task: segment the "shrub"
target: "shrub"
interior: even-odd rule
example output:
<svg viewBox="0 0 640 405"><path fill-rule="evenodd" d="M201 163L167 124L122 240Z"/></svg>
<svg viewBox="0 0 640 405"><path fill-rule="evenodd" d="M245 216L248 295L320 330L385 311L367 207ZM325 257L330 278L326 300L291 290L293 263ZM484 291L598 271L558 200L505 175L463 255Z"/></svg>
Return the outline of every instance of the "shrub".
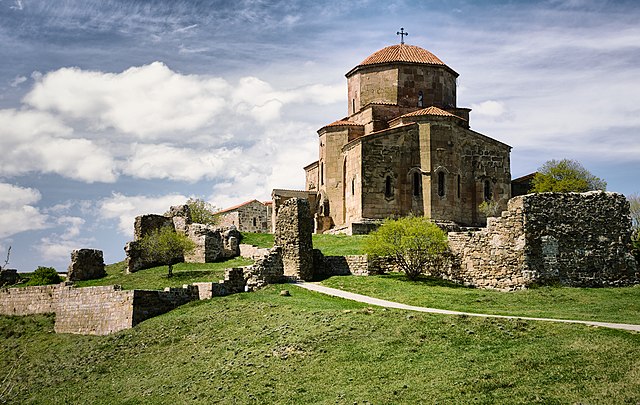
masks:
<svg viewBox="0 0 640 405"><path fill-rule="evenodd" d="M217 210L216 207L211 204L200 199L195 199L191 198L185 203L189 206L190 212L190 218L193 223L196 223L208 225L215 225L219 222L219 218L213 213Z"/></svg>
<svg viewBox="0 0 640 405"><path fill-rule="evenodd" d="M423 217L408 217L395 220L385 220L378 230L372 233L365 243L365 251L372 256L387 257L403 270L410 280L416 279L424 270L426 264L436 262L447 251L447 234L428 219Z"/></svg>
<svg viewBox="0 0 640 405"><path fill-rule="evenodd" d="M32 286L37 285L42 285L55 284L59 283L63 281L55 269L51 267L47 267L39 266L34 272L30 278L26 285Z"/></svg>

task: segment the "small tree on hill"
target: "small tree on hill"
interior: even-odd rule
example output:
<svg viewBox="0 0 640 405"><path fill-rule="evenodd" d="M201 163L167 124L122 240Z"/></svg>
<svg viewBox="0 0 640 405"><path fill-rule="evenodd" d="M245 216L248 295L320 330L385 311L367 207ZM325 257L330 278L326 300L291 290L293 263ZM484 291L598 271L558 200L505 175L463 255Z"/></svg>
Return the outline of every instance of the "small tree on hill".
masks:
<svg viewBox="0 0 640 405"><path fill-rule="evenodd" d="M216 225L218 222L218 217L214 213L218 209L211 204L200 199L195 199L191 198L185 203L189 206L190 212L190 218L193 223L196 223L208 225Z"/></svg>
<svg viewBox="0 0 640 405"><path fill-rule="evenodd" d="M63 281L55 269L51 267L47 267L39 266L34 272L27 283L28 286L42 285L55 284L60 283Z"/></svg>
<svg viewBox="0 0 640 405"><path fill-rule="evenodd" d="M606 190L606 181L594 176L577 161L567 159L557 160L553 159L545 163L537 172L532 181L532 187L531 192L537 193L542 192L583 192L595 190Z"/></svg>
<svg viewBox="0 0 640 405"><path fill-rule="evenodd" d="M195 243L185 235L180 233L176 233L171 227L162 227L151 232L142 238L141 243L141 247L146 256L168 266L168 277L172 277L173 273L173 266L178 258L183 257L185 253L191 252L195 247Z"/></svg>
<svg viewBox="0 0 640 405"><path fill-rule="evenodd" d="M432 262L445 252L447 248L447 236L445 232L427 218L421 217L406 217L395 220L385 220L378 230L372 233L366 241L365 250L368 254L378 257L388 257L403 270L409 280L415 280L424 270L425 265Z"/></svg>

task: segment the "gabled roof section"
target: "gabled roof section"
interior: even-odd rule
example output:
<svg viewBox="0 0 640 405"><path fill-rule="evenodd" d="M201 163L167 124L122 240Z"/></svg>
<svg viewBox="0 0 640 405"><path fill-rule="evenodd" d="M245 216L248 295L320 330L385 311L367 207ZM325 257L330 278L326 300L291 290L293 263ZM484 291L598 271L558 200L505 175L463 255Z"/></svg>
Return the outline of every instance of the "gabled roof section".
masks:
<svg viewBox="0 0 640 405"><path fill-rule="evenodd" d="M236 210L240 208L250 204L254 202L256 202L262 205L264 205L265 204L261 202L256 199L253 199L234 206L228 208L217 212L214 214L221 214Z"/></svg>
<svg viewBox="0 0 640 405"><path fill-rule="evenodd" d="M351 126L362 127L362 125L351 121L349 121L347 117L344 118L336 121L332 123L326 125L319 129L318 132L319 132L326 128L336 127L345 126Z"/></svg>
<svg viewBox="0 0 640 405"><path fill-rule="evenodd" d="M431 106L426 108L408 113L403 115L399 118L405 117L424 116L430 115L434 116L453 117L461 119L465 119L460 117L449 112L434 106Z"/></svg>
<svg viewBox="0 0 640 405"><path fill-rule="evenodd" d="M447 68L457 76L459 75L449 67L441 60L431 52L418 46L403 44L399 44L386 47L375 52L368 57L346 74L347 78L361 67L375 65L394 63L413 63L440 66Z"/></svg>

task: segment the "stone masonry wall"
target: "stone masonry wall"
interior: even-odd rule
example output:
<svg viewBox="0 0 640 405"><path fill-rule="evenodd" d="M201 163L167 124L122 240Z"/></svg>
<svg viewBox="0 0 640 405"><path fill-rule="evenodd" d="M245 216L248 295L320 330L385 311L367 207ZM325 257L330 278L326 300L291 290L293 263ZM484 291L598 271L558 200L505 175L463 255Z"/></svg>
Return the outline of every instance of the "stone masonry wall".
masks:
<svg viewBox="0 0 640 405"><path fill-rule="evenodd" d="M638 266L630 252L631 225L628 202L623 195L609 192L590 192L586 193L550 193L532 194L516 197L509 201L507 210L498 218L490 218L487 227L483 231L449 233L449 246L458 259L444 277L456 281L485 288L510 289L524 288L531 284L559 283L563 285L582 287L621 286L640 282Z"/></svg>
<svg viewBox="0 0 640 405"><path fill-rule="evenodd" d="M197 286L188 286L184 288L174 288L163 291L123 290L118 286L107 286L76 288L69 284L64 283L56 285L38 286L16 288L0 289L0 315L27 315L49 313L56 313L54 329L59 333L68 333L104 335L130 328L143 320L159 315L188 302L199 299L199 292Z"/></svg>
<svg viewBox="0 0 640 405"><path fill-rule="evenodd" d="M278 211L276 221L276 226L274 238L274 245L282 247L282 258L284 269L284 275L290 277L305 280L311 280L313 276L312 236L313 230L313 223L308 200L299 198L292 198L281 205Z"/></svg>
<svg viewBox="0 0 640 405"><path fill-rule="evenodd" d="M67 276L67 280L71 281L90 280L100 278L106 275L103 253L101 250L91 249L79 249L71 251L71 263L68 268Z"/></svg>

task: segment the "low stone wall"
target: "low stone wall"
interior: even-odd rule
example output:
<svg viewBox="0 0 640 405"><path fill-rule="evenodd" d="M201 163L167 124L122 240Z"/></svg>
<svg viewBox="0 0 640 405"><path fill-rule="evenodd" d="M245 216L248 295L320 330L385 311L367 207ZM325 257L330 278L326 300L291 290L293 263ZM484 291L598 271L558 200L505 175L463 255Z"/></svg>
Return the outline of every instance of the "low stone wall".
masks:
<svg viewBox="0 0 640 405"><path fill-rule="evenodd" d="M248 258L255 260L264 256L269 253L269 248L260 248L252 245L246 244L240 244L239 246L240 252L240 256Z"/></svg>
<svg viewBox="0 0 640 405"><path fill-rule="evenodd" d="M320 250L314 248L314 275L317 279L339 275L352 275L365 276L385 273L391 269L389 264L382 258L372 258L366 255L330 256L324 256Z"/></svg>
<svg viewBox="0 0 640 405"><path fill-rule="evenodd" d="M586 193L541 193L515 197L509 201L507 210L498 218L489 218L487 227L481 231L449 233L449 246L456 257L450 269L443 272L443 278L479 287L509 290L524 288L533 283L540 284L559 283L566 286L587 287L620 286L638 283L640 279L637 264L630 251L631 222L629 212L629 203L623 195L609 192L590 192Z"/></svg>
<svg viewBox="0 0 640 405"><path fill-rule="evenodd" d="M284 267L282 249L276 246L275 248L269 249L267 254L260 258L258 258L254 264L244 268L244 276L246 283L245 291L253 291L268 284L279 283L284 282L286 279L284 272Z"/></svg>
<svg viewBox="0 0 640 405"><path fill-rule="evenodd" d="M164 291L146 290L123 290L118 286L104 286L77 288L69 283L55 285L0 289L0 315L26 315L50 313L56 313L54 330L61 333L104 335L130 328L144 320L167 312L188 302L199 299L199 292L197 286L188 286L184 288L172 288Z"/></svg>

